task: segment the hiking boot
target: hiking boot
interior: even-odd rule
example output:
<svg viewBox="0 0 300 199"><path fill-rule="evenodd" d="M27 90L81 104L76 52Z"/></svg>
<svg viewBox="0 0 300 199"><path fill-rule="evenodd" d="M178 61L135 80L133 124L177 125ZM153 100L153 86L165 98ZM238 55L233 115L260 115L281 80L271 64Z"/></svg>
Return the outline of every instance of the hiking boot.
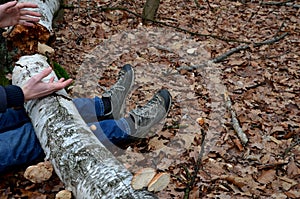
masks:
<svg viewBox="0 0 300 199"><path fill-rule="evenodd" d="M134 72L132 66L129 64L125 64L122 68L119 73L117 82L108 90L105 91L102 95L102 99L104 100L109 99L110 101L111 108L110 112L105 114L103 117L106 119L118 119L124 116L125 110L125 101L128 94L131 90L134 83Z"/></svg>
<svg viewBox="0 0 300 199"><path fill-rule="evenodd" d="M160 121L166 117L171 105L171 96L168 90L164 89L163 89L159 91L158 91L150 101L145 105L139 108L137 108L129 112L129 115L133 122L134 123L130 123L135 127L133 128L131 134L129 135L137 138L144 138L149 134L150 130L154 125L159 123Z"/></svg>

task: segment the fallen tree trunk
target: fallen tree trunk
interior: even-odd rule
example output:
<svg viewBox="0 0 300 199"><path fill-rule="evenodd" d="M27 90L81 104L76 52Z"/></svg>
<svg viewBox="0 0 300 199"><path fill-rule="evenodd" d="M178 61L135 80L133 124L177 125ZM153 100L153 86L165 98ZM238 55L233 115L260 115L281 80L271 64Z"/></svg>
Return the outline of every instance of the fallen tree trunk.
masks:
<svg viewBox="0 0 300 199"><path fill-rule="evenodd" d="M131 186L132 174L104 147L87 126L82 119L72 101L68 96L64 89L45 98L30 101L25 104L25 108L32 122L37 136L46 155L46 159L50 160L57 174L68 190L72 191L75 198L82 199L115 198L156 198L156 196L147 191L141 191L133 190ZM29 51L31 55L22 56L16 64L13 73L13 84L18 85L22 87L31 77L39 73L49 65L45 56L38 54L34 54L34 49L27 45L24 49L23 53ZM41 4L47 4L43 8L41 22L37 29L41 28L43 35L48 35L51 31L51 25L46 27L47 21L52 20L53 14L58 7L52 0L33 1L41 8ZM19 27L17 32L12 31L11 39L22 36L25 38L31 37L27 41L35 44L39 38L29 36L33 33L24 27ZM55 76L54 72L42 81L48 82L51 76ZM43 13L53 13L50 15ZM23 48L25 46L20 43ZM54 9L51 5L56 7Z"/></svg>

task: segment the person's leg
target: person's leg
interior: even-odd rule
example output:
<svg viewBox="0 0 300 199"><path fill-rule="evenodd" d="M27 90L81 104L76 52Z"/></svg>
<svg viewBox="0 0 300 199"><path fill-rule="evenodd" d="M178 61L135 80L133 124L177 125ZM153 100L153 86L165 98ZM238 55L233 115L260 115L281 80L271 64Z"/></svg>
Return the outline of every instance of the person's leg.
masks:
<svg viewBox="0 0 300 199"><path fill-rule="evenodd" d="M102 99L98 97L96 97L92 99L90 98L79 98L73 99L73 101L79 113L83 119L86 123L96 122L98 121L98 117L103 116L104 116L105 105Z"/></svg>
<svg viewBox="0 0 300 199"><path fill-rule="evenodd" d="M6 112L2 113L0 113L0 134L9 130L16 129L14 128L20 127L26 123L30 122L30 120L26 113L24 109L23 108L21 109L16 109L18 110L12 109L7 109Z"/></svg>
<svg viewBox="0 0 300 199"><path fill-rule="evenodd" d="M133 110L129 112L129 116L118 120L114 120L110 119L88 124L90 126L94 125L91 129L96 136L104 145L108 146L110 142L118 146L125 146L137 140L145 138L149 135L151 128L160 122L167 114L170 109L171 103L171 95L167 90L163 89L156 93L152 99L148 103L142 107Z"/></svg>
<svg viewBox="0 0 300 199"><path fill-rule="evenodd" d="M105 91L102 95L102 98L96 97L93 99L88 98L84 98L74 99L73 101L77 109L82 117L86 123L94 122L107 119L119 119L124 116L125 108L125 102L126 98L132 87L134 82L134 72L132 66L126 63L119 72L117 81L110 89Z"/></svg>
<svg viewBox="0 0 300 199"><path fill-rule="evenodd" d="M17 128L9 130L5 132L0 133L0 173L19 165L25 164L29 164L38 158L44 156L43 151L35 134L32 124L28 122Z"/></svg>

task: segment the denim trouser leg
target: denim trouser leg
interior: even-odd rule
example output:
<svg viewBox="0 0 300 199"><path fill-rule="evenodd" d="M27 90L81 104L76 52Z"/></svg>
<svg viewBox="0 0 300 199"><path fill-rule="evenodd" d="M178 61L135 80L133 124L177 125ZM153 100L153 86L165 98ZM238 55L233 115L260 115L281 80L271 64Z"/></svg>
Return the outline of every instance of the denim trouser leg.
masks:
<svg viewBox="0 0 300 199"><path fill-rule="evenodd" d="M98 139L105 145L107 146L111 143L117 145L122 143L126 143L126 140L129 139L128 133L129 135L130 133L130 128L127 122L124 118L122 118L118 120L111 120L113 119L108 120L104 120L99 122L93 123L89 123L88 126L95 125L96 127L95 131L93 128L93 132Z"/></svg>
<svg viewBox="0 0 300 199"><path fill-rule="evenodd" d="M84 120L89 126L94 125L96 126L96 130L92 131L101 142L107 142L107 139L111 142L115 144L119 143L128 137L127 133L130 133L130 129L128 124L126 120L123 118L119 120L105 120L98 122L96 117L100 117L104 115L104 106L101 98L97 97L96 97L92 99L88 98L81 98L75 99L73 100L77 109Z"/></svg>
<svg viewBox="0 0 300 199"><path fill-rule="evenodd" d="M43 151L35 134L34 129L24 109L18 110L8 109L5 113L0 113L0 173L11 167L32 162L43 155ZM104 111L102 99L97 97L93 99L86 98L80 99L75 99L74 102L81 116L88 125L94 124L97 128L97 130L93 132L101 142L108 142L119 143L122 139L126 139L127 133L125 132L130 132L128 125L125 119L121 119L117 121L113 120L104 120L97 123L97 117L103 116Z"/></svg>
<svg viewBox="0 0 300 199"><path fill-rule="evenodd" d="M9 168L15 165L30 163L38 158L43 156L43 151L36 136L29 118L28 118L24 109L15 110L11 109L7 109L5 113L0 114L0 173Z"/></svg>
<svg viewBox="0 0 300 199"><path fill-rule="evenodd" d="M97 97L96 97L92 99L90 98L81 98L73 99L73 101L75 105L81 116L86 123L97 122L97 117L103 116L104 114L104 105L101 98Z"/></svg>

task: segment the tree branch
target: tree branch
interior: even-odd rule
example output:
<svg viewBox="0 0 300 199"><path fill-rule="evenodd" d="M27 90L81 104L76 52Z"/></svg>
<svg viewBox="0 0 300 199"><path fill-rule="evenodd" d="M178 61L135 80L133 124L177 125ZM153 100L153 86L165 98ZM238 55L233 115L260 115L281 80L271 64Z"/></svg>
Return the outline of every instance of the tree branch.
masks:
<svg viewBox="0 0 300 199"><path fill-rule="evenodd" d="M284 2L281 2L272 1L264 2L260 3L263 5L267 5L280 6L288 6L294 8L300 8L300 4L292 3L295 1L293 0L288 0Z"/></svg>
<svg viewBox="0 0 300 199"><path fill-rule="evenodd" d="M186 29L173 25L167 24L167 23L155 20L146 19L141 15L130 10L124 7L98 7L98 10L101 12L116 10L124 11L129 13L133 15L142 19L142 20L146 20L155 24L156 24L168 27L173 28L178 31L187 33L193 36L206 37L208 37L220 40L227 42L243 43L247 44L251 44L251 42L238 40L233 39L229 39L222 36L210 34L203 34L195 32L190 31Z"/></svg>
<svg viewBox="0 0 300 199"><path fill-rule="evenodd" d="M205 141L206 135L205 131L201 129L202 138L201 139L201 147L196 164L195 166L193 175L192 175L190 180L185 190L184 199L188 199L189 198L189 194L195 183L195 181L197 177L199 171L201 167L203 155L204 155L204 148L206 143Z"/></svg>
<svg viewBox="0 0 300 199"><path fill-rule="evenodd" d="M179 71L184 70L191 71L200 68L202 68L208 65L208 62L217 63L221 62L233 54L241 51L249 49L252 46L250 45L240 45L239 47L233 48L221 55L213 59L203 63L197 66L182 66L176 69ZM263 45L269 45L274 43L277 42L282 39L289 34L287 33L283 33L282 35L275 37L274 37L271 39L256 43L253 44L253 47L259 47Z"/></svg>

